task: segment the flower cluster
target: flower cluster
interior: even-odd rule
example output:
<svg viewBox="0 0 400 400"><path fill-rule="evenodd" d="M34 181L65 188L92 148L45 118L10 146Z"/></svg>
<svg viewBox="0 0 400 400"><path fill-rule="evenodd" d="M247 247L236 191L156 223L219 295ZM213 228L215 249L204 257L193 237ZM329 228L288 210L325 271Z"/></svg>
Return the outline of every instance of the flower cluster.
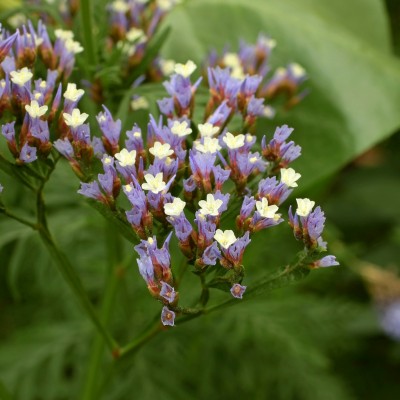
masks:
<svg viewBox="0 0 400 400"><path fill-rule="evenodd" d="M209 55L208 66L215 67L228 68L233 82L236 80L242 80L247 76L255 77L250 84L255 86L254 91L259 98L264 98L271 101L282 94L286 97L285 107L289 108L297 104L307 94L307 90L301 90L301 85L307 78L307 74L303 67L296 63L289 64L285 67L281 67L272 72L269 63L272 51L277 45L275 40L260 33L257 42L253 45L241 40L238 53L231 52L226 49L221 56L215 50ZM261 107L261 104L253 99L250 105L251 108L263 114L268 117L273 117L275 113L275 109L270 106ZM208 78L212 83L215 79L208 73Z"/></svg>
<svg viewBox="0 0 400 400"><path fill-rule="evenodd" d="M30 22L12 34L2 31L0 39L0 117L13 118L0 127L10 151L19 165L45 160L39 167L54 164L59 156L53 147L67 160L81 181L80 194L91 199L136 237L139 270L152 296L163 304L161 319L164 325L174 325L175 316L187 312L179 304L178 282L174 277L173 261L169 249L170 241L175 241L187 263L200 278L202 286L201 306L206 304L210 287L229 291L234 298L241 299L245 293L243 257L255 233L283 223L281 207L297 186L301 175L289 166L301 155L301 148L290 139L293 129L285 125L277 127L272 137L263 136L259 143L255 134L257 118L267 115L262 82L268 70L267 63L273 44L272 40L261 36L255 46L242 44L238 55L225 52L222 62L215 59L215 66L207 68L207 77L192 79L197 69L195 62L171 63L168 81L163 83L168 96L158 101L160 117L150 115L147 130L135 124L122 138L122 121L114 118L107 106L96 117L101 137L91 137L88 115L77 108L84 91L68 80L75 62L75 55L83 50L70 31L55 30L55 41L50 40L45 24L40 22L36 31ZM143 54L140 50L163 16L177 1L172 0L142 1L129 1L116 0L109 6L112 17L112 37L115 42L128 41L134 50L129 56L134 67ZM334 256L319 257L327 247L322 238L325 220L324 213L310 199L298 199L295 213L289 208L289 223L297 240L304 242L309 268L327 267L338 264ZM195 121L196 93L202 79L209 85L209 95L203 119ZM43 179L41 167L28 171L39 179ZM139 31L145 19L147 32Z"/></svg>
<svg viewBox="0 0 400 400"><path fill-rule="evenodd" d="M165 325L173 325L175 314L181 311L173 278L169 248L172 232L174 232L179 248L197 274L205 277L217 273L218 279L210 279L205 285L212 288L217 280L236 298L242 298L247 286L240 285L244 277L243 257L253 234L284 222L279 208L297 186L301 175L288 165L300 155L300 147L288 139L294 130L286 126L278 127L270 141L264 136L258 146L256 137L249 133L230 133L227 126L229 117L235 114L243 115L243 130L247 125L248 107L241 108L239 99L251 99L254 94L245 76L238 88L232 91L232 76L228 69L209 68L210 77L225 77L210 84L210 100L219 102L205 120L196 124L193 120L193 108L198 80L193 84L190 78L197 66L190 61L175 66L175 72L165 86L170 97L159 101L159 108L167 119L150 117L145 138L140 128L136 125L126 133L125 146L120 147L121 121L114 121L108 109L96 116L103 136L99 146L104 173L98 174L98 179L89 183L83 182L79 193L93 199L118 212L124 200L119 198L120 188L131 206L125 212L126 220L141 242L134 248L139 255L138 262L139 270L146 282L151 295L163 303L162 320ZM303 240L307 251L314 252L325 250L326 246L321 237L325 219L319 206L311 213L314 203L307 199L297 199L298 207L294 216L289 212L290 223L297 239ZM313 263L310 268L337 264L332 255ZM233 230L229 218L236 223ZM161 247L158 244L167 235ZM219 97L216 101L216 87ZM225 107L227 112L220 111Z"/></svg>
<svg viewBox="0 0 400 400"><path fill-rule="evenodd" d="M27 26L23 26L12 35L5 31L1 31L0 42L0 118L4 115L10 115L14 118L1 126L1 133L6 138L9 149L18 164L26 164L34 161L38 158L47 158L52 148L51 139L55 137L68 137L72 139L73 135L84 135L79 123L85 119L86 114L81 114L76 107L79 100L83 94L83 90L77 89L75 84L69 84L63 94L61 81L66 80L70 75L75 62L75 55L83 50L79 43L74 40L72 31L55 30L56 40L52 43L47 32L46 26L40 21L36 32L30 21Z"/></svg>

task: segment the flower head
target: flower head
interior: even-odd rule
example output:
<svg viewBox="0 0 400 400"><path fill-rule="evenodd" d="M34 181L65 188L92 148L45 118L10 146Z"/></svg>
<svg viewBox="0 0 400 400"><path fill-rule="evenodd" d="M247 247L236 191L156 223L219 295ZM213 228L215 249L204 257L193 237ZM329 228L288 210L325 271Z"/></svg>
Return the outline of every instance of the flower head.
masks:
<svg viewBox="0 0 400 400"><path fill-rule="evenodd" d="M224 135L223 140L228 148L232 150L240 148L244 146L245 142L245 136L242 134L235 136L231 133L227 132L225 136Z"/></svg>
<svg viewBox="0 0 400 400"><path fill-rule="evenodd" d="M206 198L206 200L203 200L199 201L200 211L201 215L219 216L219 210L223 203L223 201L219 199L216 199L213 194L208 194Z"/></svg>
<svg viewBox="0 0 400 400"><path fill-rule="evenodd" d="M39 104L36 100L32 100L30 104L31 105L25 105L25 108L27 112L30 116L32 118L37 118L42 116L47 112L48 108L48 106L39 106Z"/></svg>
<svg viewBox="0 0 400 400"><path fill-rule="evenodd" d="M79 109L75 108L76 109L73 109L71 114L67 113L63 113L64 120L66 124L72 128L77 128L82 125L85 122L89 115L85 113L81 113Z"/></svg>
<svg viewBox="0 0 400 400"><path fill-rule="evenodd" d="M265 197L260 201L256 201L256 206L257 210L262 217L267 218L274 218L276 213L278 210L278 206L274 205L270 205L269 206L268 201Z"/></svg>
<svg viewBox="0 0 400 400"><path fill-rule="evenodd" d="M135 165L136 159L136 152L137 151L133 150L130 151L124 148L119 153L115 154L115 157L118 161L120 166L123 167L131 166Z"/></svg>
<svg viewBox="0 0 400 400"><path fill-rule="evenodd" d="M162 310L161 317L161 321L164 326L174 326L175 314L172 310L168 309L168 307L164 306Z"/></svg>
<svg viewBox="0 0 400 400"><path fill-rule="evenodd" d="M222 231L221 229L217 229L215 233L214 238L224 249L227 249L233 244L237 241L237 239L233 231L232 230L228 230Z"/></svg>
<svg viewBox="0 0 400 400"><path fill-rule="evenodd" d="M285 184L286 186L291 187L297 187L298 185L296 181L301 178L301 174L295 172L295 170L291 168L286 169L282 167L281 172L281 182Z"/></svg>
<svg viewBox="0 0 400 400"><path fill-rule="evenodd" d="M166 188L166 184L163 180L163 173L161 172L159 173L158 173L154 176L150 174L145 174L144 178L146 182L142 184L142 188L145 190L149 190L153 193L159 193L165 189Z"/></svg>
<svg viewBox="0 0 400 400"><path fill-rule="evenodd" d="M33 77L33 73L26 67L25 67L20 70L16 71L11 71L10 75L11 77L11 81L15 84L19 86L23 86Z"/></svg>
<svg viewBox="0 0 400 400"><path fill-rule="evenodd" d="M175 64L174 70L176 74L183 76L184 78L188 78L196 69L197 67L195 63L193 61L189 60L184 64L179 63Z"/></svg>
<svg viewBox="0 0 400 400"><path fill-rule="evenodd" d="M307 198L303 198L305 199L296 199L297 205L297 207L296 214L303 217L307 217L310 213L315 204L315 202Z"/></svg>
<svg viewBox="0 0 400 400"><path fill-rule="evenodd" d="M171 216L177 216L181 215L183 211L186 204L187 203L183 201L179 198L174 198L173 202L171 203L165 203L164 206L164 211L166 215Z"/></svg>
<svg viewBox="0 0 400 400"><path fill-rule="evenodd" d="M175 120L171 128L171 132L175 135L179 137L183 137L187 136L192 133L192 129L188 127L190 126L189 125L187 121L180 122Z"/></svg>
<svg viewBox="0 0 400 400"><path fill-rule="evenodd" d="M162 143L158 141L154 143L153 147L150 148L149 151L155 157L159 159L163 159L168 157L172 155L174 152L171 148L170 144L166 143L162 144Z"/></svg>

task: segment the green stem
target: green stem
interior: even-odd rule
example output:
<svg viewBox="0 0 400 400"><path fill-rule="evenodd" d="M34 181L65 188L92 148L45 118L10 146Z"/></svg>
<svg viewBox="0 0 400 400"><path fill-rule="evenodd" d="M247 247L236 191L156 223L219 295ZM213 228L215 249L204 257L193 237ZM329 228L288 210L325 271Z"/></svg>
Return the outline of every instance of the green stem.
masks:
<svg viewBox="0 0 400 400"><path fill-rule="evenodd" d="M122 258L121 238L114 226L107 222L107 229L106 242L108 249L108 257L109 259L107 271L105 293L102 305L100 316L101 321L106 325L109 323L115 301L118 284L124 271L126 263L121 264ZM97 333L92 346L89 358L88 369L82 396L82 400L90 400L99 398L98 388L99 378L101 371L102 362L104 350L104 340L102 336Z"/></svg>
<svg viewBox="0 0 400 400"><path fill-rule="evenodd" d="M10 218L15 220L35 230L39 229L38 228L37 224L36 224L15 214L8 210L0 203L0 214L3 214L9 217Z"/></svg>
<svg viewBox="0 0 400 400"><path fill-rule="evenodd" d="M42 225L39 230L40 236L56 263L64 279L77 298L86 314L92 321L98 331L102 336L109 349L113 352L118 352L119 346L100 320L95 311L92 304L87 296L86 292L79 277L67 258L56 245L48 229Z"/></svg>
<svg viewBox="0 0 400 400"><path fill-rule="evenodd" d="M138 350L146 343L152 339L157 334L165 329L159 319L159 317L157 314L157 322L144 332L137 338L131 342L127 345L121 348L120 353L120 358L124 358L128 356L132 356Z"/></svg>
<svg viewBox="0 0 400 400"><path fill-rule="evenodd" d="M84 310L104 339L107 345L112 352L118 351L119 346L108 331L104 326L98 317L96 312L92 304L89 299L81 281L67 257L57 246L48 227L46 216L46 209L43 195L43 191L45 184L49 178L56 164L54 164L53 168L49 170L47 175L37 190L37 200L36 204L37 208L37 228L43 242L56 263L64 279L77 298Z"/></svg>
<svg viewBox="0 0 400 400"><path fill-rule="evenodd" d="M303 267L309 256L308 251L301 251L292 264L287 265L275 274L260 280L258 284L248 289L244 299L249 299L263 292L267 289L271 290L292 282L296 281L308 275L309 271ZM158 322L143 333L143 334L121 349L120 354L121 358L128 359L139 349L163 329L162 323ZM177 311L186 314L177 320L177 323L180 324L196 318L202 315L208 314L238 303L238 299L229 299L229 300L205 309L204 308L194 309L177 308Z"/></svg>
<svg viewBox="0 0 400 400"><path fill-rule="evenodd" d="M90 66L97 65L97 54L95 46L94 34L93 25L93 15L92 0L81 0L80 4L81 20L81 26L83 34L83 39L85 47L86 53L87 65Z"/></svg>

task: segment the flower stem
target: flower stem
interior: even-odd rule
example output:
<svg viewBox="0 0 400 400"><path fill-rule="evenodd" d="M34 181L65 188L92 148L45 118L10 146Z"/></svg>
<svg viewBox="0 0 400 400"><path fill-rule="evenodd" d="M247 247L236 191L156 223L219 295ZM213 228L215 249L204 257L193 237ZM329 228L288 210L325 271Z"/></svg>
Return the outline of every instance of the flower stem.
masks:
<svg viewBox="0 0 400 400"><path fill-rule="evenodd" d="M106 280L105 292L100 315L101 320L106 326L109 322L111 317L117 290L119 283L126 267L126 262L122 262L121 238L115 226L108 223L106 240L108 249L108 256L109 260L108 264ZM96 333L91 349L86 377L83 391L82 400L88 400L97 399L100 397L98 384L101 380L99 376L102 370L102 363L105 344L103 336L98 333Z"/></svg>
<svg viewBox="0 0 400 400"><path fill-rule="evenodd" d="M95 46L94 34L93 25L93 15L92 0L81 0L80 4L81 20L81 26L83 34L83 39L85 47L87 63L88 66L92 66L97 65L97 52Z"/></svg>

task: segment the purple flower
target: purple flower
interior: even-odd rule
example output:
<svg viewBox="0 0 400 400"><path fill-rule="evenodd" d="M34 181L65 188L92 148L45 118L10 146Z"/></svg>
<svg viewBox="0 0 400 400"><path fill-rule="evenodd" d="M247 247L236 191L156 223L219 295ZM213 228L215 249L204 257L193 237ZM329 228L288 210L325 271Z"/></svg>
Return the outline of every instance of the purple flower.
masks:
<svg viewBox="0 0 400 400"><path fill-rule="evenodd" d="M58 140L54 142L54 146L58 151L62 155L69 160L71 160L74 156L74 151L72 146L70 142L67 138L63 139L64 140L58 139Z"/></svg>
<svg viewBox="0 0 400 400"><path fill-rule="evenodd" d="M2 125L2 133L8 142L14 142L15 140L15 131L14 124L15 126L15 121L12 121L12 122Z"/></svg>
<svg viewBox="0 0 400 400"><path fill-rule="evenodd" d="M336 257L332 255L327 255L329 256L326 256L312 264L312 267L316 268L321 267L328 267L340 265L339 262L336 261Z"/></svg>
<svg viewBox="0 0 400 400"><path fill-rule="evenodd" d="M164 98L161 100L157 100L157 103L159 107L161 113L165 115L170 118L172 118L174 111L174 103L173 98Z"/></svg>
<svg viewBox="0 0 400 400"><path fill-rule="evenodd" d="M243 286L238 283L235 283L230 290L231 293L233 297L240 299L242 299L244 293L247 287L248 286Z"/></svg>
<svg viewBox="0 0 400 400"><path fill-rule="evenodd" d="M162 324L165 326L174 326L175 314L173 311L168 309L168 307L164 306L162 310L161 317Z"/></svg>
<svg viewBox="0 0 400 400"><path fill-rule="evenodd" d="M81 188L82 189L78 190L78 193L89 198L91 198L97 200L101 200L103 199L103 195L101 192L98 184L97 181L94 181L89 183L85 183L81 182Z"/></svg>
<svg viewBox="0 0 400 400"><path fill-rule="evenodd" d="M108 196L113 197L113 193L114 179L113 173L109 170L108 170L103 174L98 174L98 180L103 190Z"/></svg>
<svg viewBox="0 0 400 400"><path fill-rule="evenodd" d="M215 126L222 126L226 124L232 112L232 108L228 106L228 101L224 100L210 116L208 117L207 122L210 123Z"/></svg>
<svg viewBox="0 0 400 400"><path fill-rule="evenodd" d="M249 237L249 232L247 231L242 237L238 239L231 245L226 249L222 248L223 255L229 262L229 264L235 266L239 266L242 262L244 251L245 249L251 241Z"/></svg>
<svg viewBox="0 0 400 400"><path fill-rule="evenodd" d="M141 275L148 285L149 286L154 286L154 272L153 265L151 261L150 257L144 254L138 260L137 258L137 262L139 269L139 271Z"/></svg>
<svg viewBox="0 0 400 400"><path fill-rule="evenodd" d="M46 143L49 141L49 137L50 133L49 130L48 123L49 122L38 119L34 119L31 124L31 132L32 136L39 139L42 143Z"/></svg>
<svg viewBox="0 0 400 400"><path fill-rule="evenodd" d="M111 152L113 153L117 151L118 147L121 130L121 120L119 119L115 121L114 120L109 110L103 105L104 112L100 112L96 118L99 124L101 130L104 136L105 146L108 144L112 151Z"/></svg>
<svg viewBox="0 0 400 400"><path fill-rule="evenodd" d="M324 228L324 224L326 219L323 212L320 207L318 207L308 215L305 219L302 216L301 218L303 225L307 230L310 237L312 241L316 241L322 234Z"/></svg>
<svg viewBox="0 0 400 400"><path fill-rule="evenodd" d="M161 287L160 296L162 297L170 303L173 303L175 299L176 295L175 289L172 286L165 282L161 281Z"/></svg>
<svg viewBox="0 0 400 400"><path fill-rule="evenodd" d="M186 242L193 230L192 226L183 213L180 216L176 217L168 217L167 219L170 224L174 227L176 236L180 242Z"/></svg>
<svg viewBox="0 0 400 400"><path fill-rule="evenodd" d="M25 143L21 150L19 158L22 162L27 163L29 163L34 162L37 158L37 149L34 147L29 146L27 143Z"/></svg>
<svg viewBox="0 0 400 400"><path fill-rule="evenodd" d="M15 33L7 38L0 40L0 62L2 62L6 56L13 45L19 34L17 31L16 33Z"/></svg>
<svg viewBox="0 0 400 400"><path fill-rule="evenodd" d="M217 260L221 258L221 253L216 242L213 242L212 244L205 249L203 253L201 258L201 262L202 264L207 266L211 265L215 265Z"/></svg>

